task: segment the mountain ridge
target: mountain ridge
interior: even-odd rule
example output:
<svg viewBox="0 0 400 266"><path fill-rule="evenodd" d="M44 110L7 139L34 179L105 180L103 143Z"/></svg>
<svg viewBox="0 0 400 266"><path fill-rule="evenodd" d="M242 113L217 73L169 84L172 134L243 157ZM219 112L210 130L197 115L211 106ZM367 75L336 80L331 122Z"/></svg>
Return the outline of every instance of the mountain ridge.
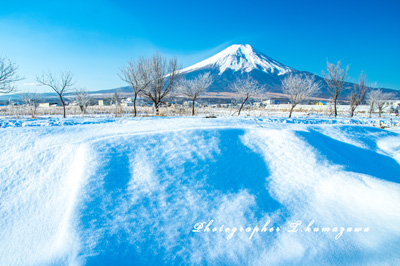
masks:
<svg viewBox="0 0 400 266"><path fill-rule="evenodd" d="M282 75L294 71L294 69L284 65L250 46L249 44L241 45L243 44L236 44L230 46L222 51L200 62L181 70L180 73L185 73L211 67L216 68L218 67L220 71L220 75L228 69L231 69L235 71L248 72L256 69L273 74Z"/></svg>
<svg viewBox="0 0 400 266"><path fill-rule="evenodd" d="M209 71L214 80L213 84L210 86L209 91L214 92L230 92L229 84L238 78L244 78L249 76L255 79L260 83L266 86L269 91L273 92L282 93L281 83L284 78L290 73L295 73L315 76L316 81L321 83L321 90L314 96L329 98L330 94L324 78L306 71L301 71L285 65L247 44L235 44L230 46L218 53L200 62L185 68L180 71L188 80L198 75ZM383 91L395 93L397 97L400 97L400 91L386 88L382 88ZM349 95L350 90L344 90L339 98L343 100ZM353 87L355 84L351 82L346 82L346 87Z"/></svg>

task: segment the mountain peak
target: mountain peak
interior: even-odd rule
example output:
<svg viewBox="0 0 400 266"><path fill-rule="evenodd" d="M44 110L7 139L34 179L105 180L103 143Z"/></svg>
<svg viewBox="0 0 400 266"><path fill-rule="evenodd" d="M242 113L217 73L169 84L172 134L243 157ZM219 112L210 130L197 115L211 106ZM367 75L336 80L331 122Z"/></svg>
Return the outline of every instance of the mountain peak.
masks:
<svg viewBox="0 0 400 266"><path fill-rule="evenodd" d="M234 44L222 51L240 52L253 52L253 48L248 44Z"/></svg>
<svg viewBox="0 0 400 266"><path fill-rule="evenodd" d="M276 75L282 75L294 70L282 64L269 57L254 49L248 44L234 44L213 56L196 64L182 70L182 73L185 73L203 69L218 70L220 75L229 69L235 72L239 71L242 72L250 72L254 70L259 70L266 73Z"/></svg>

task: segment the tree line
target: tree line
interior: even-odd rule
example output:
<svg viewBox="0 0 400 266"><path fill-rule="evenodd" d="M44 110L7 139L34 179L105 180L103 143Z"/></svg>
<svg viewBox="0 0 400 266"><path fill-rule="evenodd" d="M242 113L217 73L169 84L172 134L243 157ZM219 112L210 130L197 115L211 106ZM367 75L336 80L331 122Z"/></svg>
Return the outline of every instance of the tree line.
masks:
<svg viewBox="0 0 400 266"><path fill-rule="evenodd" d="M166 98L173 92L183 95L192 102L192 115L195 115L195 101L206 92L213 82L212 76L208 73L201 74L191 79L185 79L180 71L182 67L176 58L168 58L157 51L151 58L141 57L136 60L130 60L119 70L119 78L132 88L134 116L137 116L137 99L142 96L154 104L155 115L160 115L160 106L166 102ZM342 68L340 60L336 65L328 62L326 72L321 72L326 86L332 98L335 118L337 114L337 100L344 90L351 90L348 97L349 103L349 114L352 118L358 106L366 101L370 107L369 111L370 117L375 107L379 112L380 117L386 103L395 96L390 93L385 93L380 89L372 89L367 85L365 72L360 73L358 80L352 87L348 87L348 72L349 66ZM289 73L282 81L282 91L287 97L290 104L289 119L295 107L303 101L311 97L321 89L322 84L316 80L315 75L300 73ZM58 96L63 108L63 116L66 117L66 107L65 94L70 91L76 85L71 72L63 72L57 76L50 72L45 72L36 78L37 85L50 87ZM255 97L263 97L268 98L268 89L252 77L248 76L243 78L238 78L228 87L238 95L239 103L238 116L248 100ZM17 73L18 66L3 56L0 60L0 93L10 93L16 91L15 83L22 79ZM87 90L80 88L75 90L75 100L84 114L90 101ZM38 95L34 93L22 93L24 102L37 109Z"/></svg>

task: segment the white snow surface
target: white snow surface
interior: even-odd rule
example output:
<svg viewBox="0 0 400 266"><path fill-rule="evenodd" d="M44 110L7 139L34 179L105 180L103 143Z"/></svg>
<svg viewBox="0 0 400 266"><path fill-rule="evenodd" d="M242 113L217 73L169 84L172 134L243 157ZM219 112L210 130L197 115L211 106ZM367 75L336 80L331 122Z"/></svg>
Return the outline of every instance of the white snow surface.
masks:
<svg viewBox="0 0 400 266"><path fill-rule="evenodd" d="M347 119L222 118L212 119L183 117L179 118L159 118L87 119L73 118L65 119L54 118L34 120L0 120L0 259L0 265L279 265L400 265L400 132L397 128L386 130L368 126L370 119L351 120ZM208 223L212 220L211 228L262 227L270 219L270 227L281 227L281 232L258 232L249 240L250 233L237 231L229 240L227 232L193 232L195 223ZM337 240L338 232L321 232L322 227L346 229ZM301 221L298 232L289 232L291 223ZM313 221L312 229L319 228L318 232L307 232L306 228ZM355 228L369 228L368 232L354 232ZM381 123L390 124L388 118Z"/></svg>
<svg viewBox="0 0 400 266"><path fill-rule="evenodd" d="M181 73L185 73L203 69L217 69L220 75L228 69L235 71L248 72L257 69L270 74L283 75L294 70L255 50L249 45L236 44L229 47L213 56L198 63L181 70Z"/></svg>

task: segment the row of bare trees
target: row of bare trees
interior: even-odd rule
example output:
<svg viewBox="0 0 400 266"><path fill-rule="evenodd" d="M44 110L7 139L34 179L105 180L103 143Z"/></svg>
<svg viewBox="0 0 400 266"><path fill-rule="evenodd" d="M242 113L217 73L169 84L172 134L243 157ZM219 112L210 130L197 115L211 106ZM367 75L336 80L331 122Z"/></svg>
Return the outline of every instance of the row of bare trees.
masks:
<svg viewBox="0 0 400 266"><path fill-rule="evenodd" d="M388 101L394 98L394 94L390 93L385 93L380 89L370 89L367 85L366 76L364 72L360 73L358 79L358 83L354 84L353 87L348 87L348 75L349 65L342 69L340 60L336 65L329 62L327 62L327 72L322 72L329 93L331 94L334 106L334 116L337 117L337 103L338 97L342 94L344 90L349 89L350 91L348 98L350 104L349 115L353 118L356 108L366 100L370 106L370 118L374 108L377 108L379 112L379 116L381 116L382 111ZM289 119L296 105L305 100L320 90L322 84L315 81L315 76L311 75L290 73L289 75L282 80L282 87L283 93L287 95L291 106L289 114Z"/></svg>
<svg viewBox="0 0 400 266"><path fill-rule="evenodd" d="M192 102L192 115L194 115L194 108L196 99L207 90L213 81L209 73L206 73L190 80L182 79L182 75L177 70L181 68L176 58L168 59L157 52L150 58L141 58L137 61L129 61L127 66L121 69L120 75L121 79L129 84L133 89L134 97L133 101L134 105L134 115L137 116L136 102L139 95L143 95L153 102L156 115L159 115L159 108L161 104L165 103L165 98L174 90L190 98ZM45 72L40 76L36 76L36 82L41 86L46 86L52 89L58 96L63 108L63 116L66 117L66 104L65 95L71 91L75 83L71 72L63 72L58 76L50 72ZM15 91L14 83L21 79L16 75L17 66L6 59L1 60L0 79L0 92L7 93ZM83 89L75 89L75 95L74 99L84 114L90 101L87 90ZM31 107L33 117L40 101L39 94L33 93L24 93L21 95L25 105ZM112 100L118 104L120 101L118 94L115 94Z"/></svg>
<svg viewBox="0 0 400 266"><path fill-rule="evenodd" d="M180 80L181 76L178 70L181 68L178 62L177 58L168 59L157 52L150 58L143 57L136 61L130 60L127 65L120 70L120 78L133 88L134 97L133 101L134 107L134 116L137 116L136 103L137 99L141 94L153 102L156 114L159 115L159 106L164 103L165 99L172 91Z"/></svg>
<svg viewBox="0 0 400 266"><path fill-rule="evenodd" d="M366 100L370 107L370 117L375 108L377 108L379 113L380 118L383 110L383 109L387 104L390 100L394 99L395 95L392 93L386 93L379 89L370 89L377 86L367 86L366 76L364 72L360 73L358 79L358 83L354 84L353 87L347 88L346 85L348 78L348 72L349 66L344 67L346 68L341 68L341 63L339 60L336 65L331 63L327 62L327 74L323 73L324 79L332 96L334 103L334 110L335 118L337 115L337 106L336 104L338 96L346 89L351 89L348 99L350 103L350 109L349 111L350 117L353 117L355 112L356 108Z"/></svg>
<svg viewBox="0 0 400 266"><path fill-rule="evenodd" d="M209 73L203 73L191 79L184 79L181 72L179 72L180 66L175 58L167 60L167 58L157 53L150 59L143 57L136 61L130 60L127 65L120 70L120 78L128 84L133 89L134 99L133 97L134 113L136 117L136 100L140 95L145 97L152 102L155 108L156 115L159 115L159 106L163 103L167 95L174 91L190 99L192 106L192 115L195 115L195 102L210 86L214 81ZM252 97L259 96L266 93L265 87L260 84L255 80L250 77L242 79L238 79L230 85L230 88L239 95L240 105L238 116L247 101Z"/></svg>
<svg viewBox="0 0 400 266"><path fill-rule="evenodd" d="M214 82L209 72L190 79L183 79L182 74L179 70L181 67L176 58L169 59L157 52L150 58L141 57L137 60L131 60L120 70L119 77L132 88L134 96L133 100L134 110L134 116L138 115L136 106L138 97L143 96L153 103L155 114L159 115L160 105L164 103L167 96L174 91L189 98L192 103L192 115L195 115L195 102L210 86ZM342 69L340 60L337 65L327 62L327 73L322 72L328 90L332 97L334 105L334 115L337 116L337 100L346 88L351 90L349 96L350 108L349 113L352 118L356 109L366 98L370 108L370 114L377 108L380 116L387 101L393 98L393 94L385 93L378 89L368 91L365 72L360 74L358 83L351 88L347 87L349 65ZM322 85L316 79L314 75L291 73L282 80L282 90L287 96L291 105L289 116L290 118L294 109L297 105L319 91ZM50 72L45 72L36 78L38 85L50 87L58 96L62 105L64 117L66 117L66 107L65 94L71 90L75 84L71 72L64 72L57 76ZM238 116L248 100L254 97L267 97L268 93L265 87L250 77L238 79L230 85L230 89L239 96L239 105ZM22 79L16 74L18 67L6 58L0 58L0 93L7 93L15 91L15 82ZM84 115L90 100L87 89L75 89L75 100ZM24 93L22 98L26 105L31 107L33 117L39 101L38 94L32 93Z"/></svg>
<svg viewBox="0 0 400 266"><path fill-rule="evenodd" d="M50 87L58 96L62 105L64 119L66 116L66 107L65 94L71 91L74 84L73 75L69 72L62 72L59 77L50 72L45 72L40 76L36 76L37 85ZM17 74L18 66L6 58L0 58L0 93L10 93L16 91L15 83L23 79ZM37 93L32 93L27 92L20 94L23 101L30 109L32 117L34 117L40 101L40 95ZM87 90L81 88L79 89L75 89L74 97L82 112L85 113L90 99Z"/></svg>

